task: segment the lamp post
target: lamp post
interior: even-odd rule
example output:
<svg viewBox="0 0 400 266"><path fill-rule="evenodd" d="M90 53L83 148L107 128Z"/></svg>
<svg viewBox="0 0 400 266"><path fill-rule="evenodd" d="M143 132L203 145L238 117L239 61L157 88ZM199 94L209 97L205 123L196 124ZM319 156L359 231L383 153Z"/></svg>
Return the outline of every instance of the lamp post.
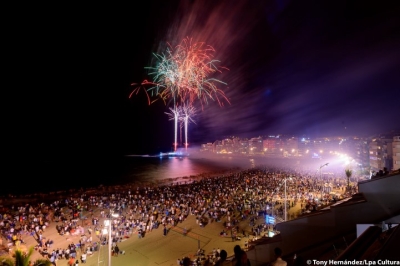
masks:
<svg viewBox="0 0 400 266"><path fill-rule="evenodd" d="M284 209L285 221L287 221L287 184L286 186L287 179L292 180L292 178L290 177L288 178L284 178L284 192L285 200Z"/></svg>
<svg viewBox="0 0 400 266"><path fill-rule="evenodd" d="M321 165L319 169L320 173L320 179L322 182L322 170L321 170L323 167L328 165L330 163L326 163L322 165ZM321 203L322 201L322 195L323 191L322 190L324 189L321 189Z"/></svg>
<svg viewBox="0 0 400 266"><path fill-rule="evenodd" d="M104 226L107 227L108 235L108 266L111 266L111 260L112 242L112 217L119 217L119 215L115 213L110 212L110 219L104 220Z"/></svg>
<svg viewBox="0 0 400 266"><path fill-rule="evenodd" d="M322 179L322 173L321 169L325 166L326 166L330 163L326 163L322 165L321 165L319 169L320 173L320 179Z"/></svg>
<svg viewBox="0 0 400 266"><path fill-rule="evenodd" d="M112 228L111 217L110 220L105 220L104 222L104 226L107 227L108 239L108 266L111 266L111 253L112 245L112 241L111 236L112 238L111 230L112 232Z"/></svg>

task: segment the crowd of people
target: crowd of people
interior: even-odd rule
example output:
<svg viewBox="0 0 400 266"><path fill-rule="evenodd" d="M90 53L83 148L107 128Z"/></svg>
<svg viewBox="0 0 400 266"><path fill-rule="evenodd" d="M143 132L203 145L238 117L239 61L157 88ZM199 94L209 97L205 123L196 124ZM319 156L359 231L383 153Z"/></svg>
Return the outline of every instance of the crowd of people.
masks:
<svg viewBox="0 0 400 266"><path fill-rule="evenodd" d="M33 204L28 202L20 206L11 205L0 213L0 232L5 244L11 246L18 246L24 243L24 236L34 237L37 241L36 250L56 266L58 260L67 260L72 263L85 262L87 256L98 250L100 245L106 245L108 240L102 233L104 226L102 221L108 219L112 221L111 232L113 249L124 239L135 235L139 238L145 237L147 233L162 227L160 236L167 236L169 229L184 221L189 215L194 215L199 228L213 222L221 222L221 229L224 235L231 235L233 242L239 235L246 236L252 235L256 237L264 235L266 231L273 230L273 225L268 224L262 217L266 214L283 217L285 201L287 210L295 206L300 209L292 218L305 212L310 212L336 200L340 197L325 189L327 183L331 184L336 191L344 191L347 182L338 176L315 175L315 170L265 167L258 167L252 169L228 172L217 176L203 177L192 182L180 182L155 186L128 186L104 187L102 189L77 191L60 199ZM44 237L49 223L57 223L57 230L60 235L69 236L79 236L78 243L65 243L65 248L52 249L53 241ZM239 221L248 220L249 227L239 228ZM214 263L225 256L224 252L219 252L220 256ZM119 250L115 254L120 254Z"/></svg>

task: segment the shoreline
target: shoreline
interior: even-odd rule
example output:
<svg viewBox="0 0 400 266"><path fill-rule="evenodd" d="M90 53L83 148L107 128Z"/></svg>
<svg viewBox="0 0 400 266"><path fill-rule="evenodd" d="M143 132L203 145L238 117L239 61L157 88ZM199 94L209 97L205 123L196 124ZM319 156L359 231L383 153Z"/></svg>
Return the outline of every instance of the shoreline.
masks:
<svg viewBox="0 0 400 266"><path fill-rule="evenodd" d="M118 256L122 258L113 259L119 261L118 265L131 265L132 258L141 261L141 265L154 265L173 266L177 258L189 257L194 260L200 244L206 255L210 254L215 247L220 247L231 253L234 245L244 246L245 241L244 236L237 242L232 241L230 236L220 237L221 230L227 230L223 223L216 222L207 224L207 230L199 224L196 215L188 213L186 218L178 224L165 223L167 230L168 237L162 236L162 230L158 228L146 232L143 239L137 237L138 231L135 226L127 238L123 239L119 245L122 250L126 251L126 256ZM246 171L246 169L234 168L225 170L213 171L196 175L162 179L151 182L135 182L135 184L104 186L100 186L96 188L79 189L62 193L43 193L31 194L26 197L18 197L10 198L3 203L9 207L0 208L0 212L9 210L14 212L25 203L40 208L55 200L62 202L63 199L67 199L71 202L76 201L85 193L85 198L92 195L108 197L112 194L128 194L137 189L146 190L150 187L162 187L167 186L171 188L204 180L223 178L238 172ZM68 234L62 235L57 232L58 221L50 221L43 233L44 238L54 241L51 252L60 248L65 249L71 243L78 243L83 235ZM98 224L85 220L96 217L101 228L105 218L100 212L109 208L105 206L99 208L95 207L91 210L85 210L82 217L77 218L77 225L86 232ZM98 265L104 256L104 249L100 244L100 249L88 256L88 265ZM21 248L28 248L37 245L37 236L25 234L21 235L24 242ZM41 253L36 250L31 257L32 261L45 257ZM248 222L244 221L239 225L249 232ZM153 253L155 249L150 247L159 247L159 243L163 243L164 249L157 249L157 254ZM72 220L70 212L71 208L66 208L68 218ZM187 236L182 233L183 228L188 228L189 232ZM132 218L140 219L139 213L134 212ZM8 253L12 258L12 253L15 249L10 246ZM78 251L78 259L82 251ZM193 237L198 240L193 242ZM58 263L64 263L63 259ZM203 185L209 183L204 181Z"/></svg>
<svg viewBox="0 0 400 266"><path fill-rule="evenodd" d="M27 194L15 195L11 194L5 195L0 195L0 211L4 211L1 209L7 209L14 205L28 203L34 203L51 201L64 198L69 194L72 198L78 194L85 193L91 195L103 192L106 193L110 193L123 190L135 189L149 187L172 186L177 185L188 184L200 181L204 179L220 177L224 175L245 171L246 169L235 167L236 168L214 171L187 176L181 176L173 178L169 178L150 180L139 180L132 183L109 185L105 185L101 184L96 187L74 188L56 191L44 192L39 192Z"/></svg>
<svg viewBox="0 0 400 266"><path fill-rule="evenodd" d="M64 249L72 243L78 243L93 227L102 226L107 218L103 212L110 213L115 211L117 201L122 204L132 195L134 200L120 210L124 218L128 217L133 227L127 232L127 238L120 239L119 247L127 254L113 259L119 265L131 265L133 258L141 265L155 265L169 266L176 265L176 258L188 257L192 260L196 259L196 250L200 249L204 250L204 254L212 254L213 250L221 248L227 251L229 256L233 255L234 246L238 245L245 249L254 240L261 238L266 241L270 241L265 232L273 229L266 222L262 213L256 212L244 219L238 211L231 214L236 224L230 224L231 216L219 209L220 217L217 221L209 212L202 213L202 205L193 205L193 210L187 208L192 205L179 205L184 209L176 208L178 200L185 199L189 202L194 202L202 197L204 204L209 195L213 202L225 201L230 206L234 206L238 200L242 202L242 196L246 194L250 201L260 199L257 193L246 192L249 185L262 190L276 184L275 179L268 178L259 172L265 170L263 166L256 166L248 168L235 167L228 169L211 171L189 176L182 176L145 181L122 185L102 186L50 193L38 193L34 199L30 193L29 198L17 197L8 199L6 205L14 204L14 208L9 208L10 212L26 203L37 209L45 208L42 204L50 203L55 200L64 205L63 199L74 204L60 208L67 219L62 221L79 227L83 234L60 234L57 230L58 220L52 221L46 226L44 238L54 241L54 246L50 247L52 252L60 248ZM159 226L154 227L150 224L145 231L144 235L138 235L140 226L147 223L149 218L145 218L143 210L148 210L155 215L162 215L156 218L160 225L164 225L164 230ZM97 265L105 259L105 249L101 248L88 257L88 265ZM289 217L297 217L302 214L303 207L300 200L288 210ZM25 233L21 235L25 247L37 246L37 237ZM74 205L81 203L86 204L80 216L77 212L73 213ZM232 228L236 228L239 233L239 239L232 238ZM39 252L34 252L32 259L43 258L43 254ZM260 202L259 209L265 212L264 203ZM222 185L221 181L231 183L227 186ZM198 220L202 216L206 217L203 225L203 220ZM184 229L188 229L189 234L182 233ZM175 215L170 216L171 211L176 211ZM292 169L296 173L300 179L301 174ZM218 195L228 195L222 199ZM152 205L155 209L146 209ZM228 188L235 187L239 188L231 190ZM153 195L152 187L157 195ZM149 202L153 197L156 201ZM221 232L226 232L221 238ZM274 207L278 210L279 204ZM41 213L36 211L36 216ZM252 225L248 218L253 221Z"/></svg>

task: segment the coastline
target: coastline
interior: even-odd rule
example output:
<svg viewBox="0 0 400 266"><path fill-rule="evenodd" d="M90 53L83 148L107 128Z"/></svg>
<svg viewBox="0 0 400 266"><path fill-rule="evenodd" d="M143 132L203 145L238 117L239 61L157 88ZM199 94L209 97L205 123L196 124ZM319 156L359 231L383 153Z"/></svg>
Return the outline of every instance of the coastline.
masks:
<svg viewBox="0 0 400 266"><path fill-rule="evenodd" d="M102 169L94 169L94 173L90 172L79 173L75 178L84 182L82 184L75 182L73 186L69 185L62 189L56 189L48 188L43 191L37 191L30 193L6 193L0 194L0 209L2 206L10 206L15 203L25 201L29 202L44 201L60 198L78 193L94 191L108 191L124 189L131 189L139 187L149 187L167 185L173 185L179 183L191 183L199 180L203 178L215 177L234 172L257 168L262 168L268 165L286 168L290 164L294 164L293 160L280 158L248 157L194 153L188 157L190 161L189 168L182 169L181 164L186 159L172 158L175 162L179 161L176 169L165 168L163 163L156 159L156 164L151 163L149 168L137 168L129 166L121 175L120 162L114 165L118 172L114 175L108 173L112 171L111 167L106 165L107 173L107 178L100 177L105 183L98 181L96 174ZM94 179L100 184L92 185L88 185ZM164 159L167 165L172 161L169 159ZM192 173L194 172L198 173L185 175L181 173ZM93 164L89 164L90 169L93 169ZM112 180L113 183L108 184L108 180ZM64 182L64 177L62 177L60 182ZM14 191L21 191L15 188ZM13 190L12 186L9 191Z"/></svg>
<svg viewBox="0 0 400 266"><path fill-rule="evenodd" d="M77 219L72 219L72 207L67 207L62 211L66 216L68 223L73 223L85 233L98 225L102 226L107 218L102 211L111 210L110 206L93 204L91 198L96 199L98 204L108 199L116 199L121 203L133 194L139 198L149 192L149 200L153 195L151 187L158 187L159 199L163 198L164 193L172 192L170 200L164 202L172 209L176 210L175 225L162 218L168 216L168 211L160 220L168 232L156 228L145 231L145 236L139 237L137 227L140 223L135 226L126 238L122 239L119 247L127 253L120 257L111 259L119 265L132 265L132 259L140 265L155 265L169 266L176 265L176 259L188 257L192 260L196 259L196 252L200 247L209 257L216 248L221 248L227 251L229 256L233 255L234 246L238 244L243 248L250 246L252 241L261 238L267 241L265 230L272 230L269 226L265 228L265 220L262 214L253 217L255 222L251 224L248 219L240 219L240 213L236 212L232 216L237 222L236 227L239 234L239 240L234 240L231 235L233 227L226 223L231 220L225 215L221 215L221 219L213 222L209 215L203 226L197 218L206 214L187 212L188 205L182 206L185 211L181 213L182 209L174 207L174 200L184 198L192 200L191 195L205 199L210 192L220 190L234 194L224 199L231 203L240 198L233 195L246 195L251 198L257 196L253 193L244 193L249 181L259 188L261 179L267 187L270 179L262 178L255 172L255 179L248 177L247 173L264 168L263 166L248 168L242 168L238 167L193 175L137 182L125 185L100 186L83 189L64 191L57 193L41 193L34 196L8 198L7 205L14 203L14 207L24 206L25 201L41 209L54 200L65 200L69 202L92 202L91 207L83 210ZM49 248L54 251L59 248L65 249L71 243L78 243L85 234L58 234L57 229L58 220L50 222L45 230L44 237L52 240L55 244ZM134 211L138 205L143 204L138 210L144 210L149 203L143 200L138 200L136 204L132 202L126 210L125 215L129 214L131 221L145 221L142 211ZM105 262L105 255L107 248L101 248L88 257L88 265L98 265ZM37 236L24 233L22 237L25 248L38 245ZM302 208L301 203L298 202L288 210L289 217L296 217L301 214ZM253 225L262 226L261 234L255 233ZM34 252L32 260L44 257L38 252ZM221 186L220 179L232 184L227 186ZM183 219L178 223L177 217L186 212ZM164 213L165 207L159 212L152 212L156 215ZM228 190L232 187L238 186L238 190ZM97 222L90 222L90 218L95 218ZM219 197L215 194L214 200L219 201ZM11 211L16 212L16 208L10 208ZM187 192L192 187L198 188ZM203 180L207 182L195 183ZM221 231L227 233L221 235ZM12 250L8 249L11 255ZM200 210L198 205L196 210Z"/></svg>
<svg viewBox="0 0 400 266"><path fill-rule="evenodd" d="M191 153L190 156L182 158L176 157L171 158L147 157L138 156L134 157L126 156L97 158L97 156L73 159L60 157L55 156L52 160L43 160L39 158L28 158L12 161L12 170L3 172L3 175L8 177L9 181L0 192L0 197L6 197L10 195L24 195L40 193L47 193L74 189L96 187L102 184L106 186L110 185L129 184L152 182L159 182L158 180L171 178L174 179L180 177L190 176L224 170L228 171L233 168L239 167L250 168L251 164L247 158L243 158L238 160L232 158L215 156L199 153Z"/></svg>
<svg viewBox="0 0 400 266"><path fill-rule="evenodd" d="M245 243L245 238L237 242L233 242L230 236L221 237L220 233L224 228L222 223L215 222L207 225L207 230L200 226L194 215L190 215L180 224L175 226L171 225L167 225L168 231L168 237L163 238L161 229L156 229L152 232L148 231L143 239L137 237L137 230L133 230L132 234L122 241L119 245L122 250L126 251L126 256L120 256L112 259L118 265L131 265L133 257L141 265L159 265L168 266L176 265L176 258L190 257L192 259L196 258L195 253L201 243L201 248L205 250L206 254L210 254L214 248L220 247L227 250L228 254L233 255L233 247L238 244L243 247ZM41 206L45 206L55 200L60 200L64 199L73 200L79 200L83 193L86 197L92 194L97 196L102 195L106 197L139 188L144 188L188 184L206 179L222 177L245 170L238 168L216 171L190 176L182 176L174 178L164 179L153 182L139 182L134 184L124 185L102 186L92 188L64 191L56 193L42 193L34 194L18 197L11 197L5 198L1 212L9 210L15 212L17 208L26 204ZM60 235L56 230L57 222L50 222L44 233L45 239L51 239L54 243L50 250L55 250L59 248L65 248L71 243L78 243L82 235ZM95 252L87 258L88 265L100 265L104 260L105 249L101 248L98 252ZM37 246L37 238L23 233L23 245L20 246L21 250L26 250L30 247ZM90 222L86 222L87 217L90 217L90 211L86 210L83 215L83 219L78 219L78 225L86 231L93 226ZM105 218L101 215L101 208L95 208L91 216L100 218L99 224L102 225ZM32 255L31 260L34 261L43 257L36 249ZM252 231L248 226L248 222L244 221L240 225L247 231ZM188 235L181 234L184 228L188 228ZM8 254L12 256L15 249L11 247ZM159 243L162 243L163 248L159 250ZM67 261L61 260L56 264L63 263ZM78 258L80 258L81 251L78 251ZM136 219L140 218L135 214Z"/></svg>
<svg viewBox="0 0 400 266"><path fill-rule="evenodd" d="M0 211L3 211L15 205L49 202L67 197L74 197L83 193L90 195L93 195L101 192L106 193L111 193L119 191L124 191L149 187L170 186L184 184L188 184L199 181L203 179L219 177L237 172L245 171L245 169L238 167L235 168L218 170L216 171L206 172L195 175L185 176L179 176L174 178L170 178L147 180L138 180L128 184L108 185L100 185L95 187L91 187L60 190L59 191L41 192L17 195L14 195L10 193L6 195L0 195Z"/></svg>

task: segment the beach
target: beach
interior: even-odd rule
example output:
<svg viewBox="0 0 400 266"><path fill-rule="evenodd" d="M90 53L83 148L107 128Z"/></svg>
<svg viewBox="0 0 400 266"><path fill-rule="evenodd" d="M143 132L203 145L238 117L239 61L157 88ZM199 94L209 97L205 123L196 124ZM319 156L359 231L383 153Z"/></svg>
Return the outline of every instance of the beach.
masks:
<svg viewBox="0 0 400 266"><path fill-rule="evenodd" d="M7 198L7 207L13 211L16 218L23 224L22 214L16 215L19 206L35 206L29 218L31 228L20 229L18 236L22 240L21 248L38 247L39 237L43 238L41 248L36 248L32 256L32 261L43 257L43 243L51 239L51 245L45 248L49 256L60 249L69 249L68 245L80 246L83 242L85 249L76 248L76 258L79 258L86 248L96 242L99 248L88 254L87 265L108 265L108 246L103 240L101 234L93 234L105 228L104 221L110 219L110 213L118 212L120 218L111 218L114 223L112 238L124 254L110 258L114 265L177 265L177 260L187 256L192 260L208 259L215 260L215 250L225 249L230 257L236 244L244 248L251 246L251 240L263 237L273 227L265 223L266 206L272 203L277 213L282 211L282 194L271 193L289 173L284 174L260 169L233 169L227 172L219 172L132 185L118 186L100 186L96 188L66 191L60 193L44 194L23 198ZM298 182L289 185L288 217L294 218L305 208L307 200L298 195L322 194L313 190L312 179L298 174ZM302 189L307 188L306 193L289 192L299 188L299 181L305 184ZM16 247L9 241L2 239L12 254ZM42 230L35 219L42 217L47 222ZM56 265L65 265L66 259L60 258ZM195 256L199 249L204 250L203 256ZM93 241L87 242L89 236L93 237Z"/></svg>
<svg viewBox="0 0 400 266"><path fill-rule="evenodd" d="M230 235L223 237L220 236L220 232L224 229L221 222L210 223L205 227L200 227L196 222L196 217L190 214L185 220L175 226L168 226L168 233L166 237L163 237L161 228L156 229L147 233L141 240L137 236L137 231L133 231L129 238L123 238L118 245L126 254L116 257L112 256L112 264L117 265L176 265L178 259L185 257L189 257L193 260L197 258L196 253L199 248L205 250L205 255L211 254L212 250L217 248L224 249L233 256L233 247L238 244L244 245L246 239L239 240L232 242ZM135 189L140 187L163 186L175 186L197 182L204 178L216 178L225 174L232 174L234 171L219 171L210 173L187 177L179 177L172 179L158 180L155 182L148 182L139 184L122 186L112 186L87 189L83 191L77 190L72 190L60 193L40 194L3 199L3 206L11 207L22 206L26 204L41 204L41 201L50 203L56 200L65 199L67 194L71 193L71 198L79 199L81 193L88 195L101 193L108 194L120 193L124 191ZM60 222L50 222L43 233L44 239L50 239L53 241L52 250L63 248L72 243L78 243L82 235L63 235L62 237L56 229ZM87 265L107 265L108 261L107 254L108 246L105 245L91 255L87 255ZM79 224L85 232L94 227L87 219L92 213L88 211L83 211L82 214L83 219L77 218ZM23 235L22 239L24 243L20 247L24 250L38 245L36 236L27 235ZM36 249L31 258L33 262L44 257ZM101 208L93 210L93 217L101 217ZM57 265L65 265L67 261L62 259L57 261ZM98 224L103 224L106 218L100 218ZM12 254L16 247L11 247L10 253ZM187 231L187 235L183 235L184 227ZM82 254L78 250L78 258ZM236 172L240 169L232 169ZM246 221L242 225L245 227Z"/></svg>

